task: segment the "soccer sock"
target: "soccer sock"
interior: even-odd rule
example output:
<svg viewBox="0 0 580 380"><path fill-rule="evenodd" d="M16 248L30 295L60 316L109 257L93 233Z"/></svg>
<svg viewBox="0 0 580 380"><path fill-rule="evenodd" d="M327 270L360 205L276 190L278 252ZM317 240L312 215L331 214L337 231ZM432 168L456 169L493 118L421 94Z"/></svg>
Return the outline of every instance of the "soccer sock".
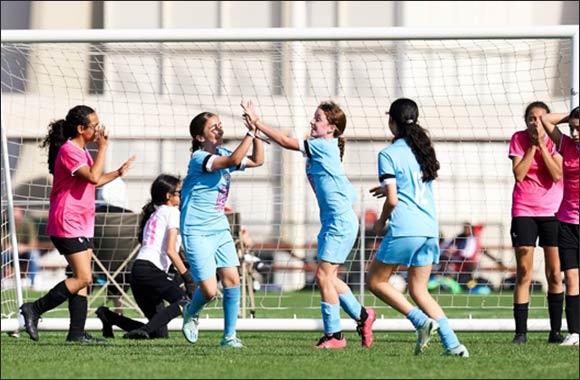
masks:
<svg viewBox="0 0 580 380"><path fill-rule="evenodd" d="M548 305L548 309L549 313L550 321L551 332L558 333L561 331L563 309L564 293L547 293Z"/></svg>
<svg viewBox="0 0 580 380"><path fill-rule="evenodd" d="M56 285L44 296L40 298L33 303L33 308L39 315L54 308L58 306L67 300L71 295L70 291L68 289L65 284L65 281L61 281Z"/></svg>
<svg viewBox="0 0 580 380"><path fill-rule="evenodd" d="M154 332L165 326L174 318L181 314L180 304L176 302L167 307L162 309L156 313L150 321L140 328L145 331L150 335Z"/></svg>
<svg viewBox="0 0 580 380"><path fill-rule="evenodd" d="M240 298L240 286L235 286L237 287L225 288L224 287L223 292L224 322L224 337L228 337L235 336L239 308Z"/></svg>
<svg viewBox="0 0 580 380"><path fill-rule="evenodd" d="M74 294L69 297L69 302L68 307L70 316L69 335L78 335L84 332L85 325L87 317L87 297L82 295Z"/></svg>
<svg viewBox="0 0 580 380"><path fill-rule="evenodd" d="M450 326L447 318L445 317L435 320L439 323L439 328L438 333L443 343L444 347L448 350L458 347L460 344L456 335Z"/></svg>
<svg viewBox="0 0 580 380"><path fill-rule="evenodd" d="M580 295L573 296L566 296L566 308L565 308L567 324L568 326L568 330L570 334L575 333L579 334L579 316L580 312L579 307L580 307L579 303Z"/></svg>
<svg viewBox="0 0 580 380"><path fill-rule="evenodd" d="M196 290L188 307L188 312L193 315L198 315L206 304L211 301L211 297L210 299L206 299L203 295L199 286Z"/></svg>
<svg viewBox="0 0 580 380"><path fill-rule="evenodd" d="M339 299L340 305L343 309L349 316L355 320L358 320L361 316L361 311L362 307L358 300L355 297L350 289L345 294L339 294Z"/></svg>
<svg viewBox="0 0 580 380"><path fill-rule="evenodd" d="M409 319L415 328L415 329L419 329L420 328L427 322L428 318L426 314L421 310L417 307L413 307L413 309L406 315L407 319Z"/></svg>
<svg viewBox="0 0 580 380"><path fill-rule="evenodd" d="M515 330L516 334L526 334L527 332L528 309L529 303L525 303L521 304L514 303L514 315L516 331Z"/></svg>
<svg viewBox="0 0 580 380"><path fill-rule="evenodd" d="M321 308L323 320L324 330L324 334L332 334L341 331L340 320L340 305L338 304L331 305L321 300Z"/></svg>
<svg viewBox="0 0 580 380"><path fill-rule="evenodd" d="M118 314L113 312L106 308L104 311L107 321L111 324L119 327L125 331L130 331L140 328L145 325L142 322L136 321Z"/></svg>

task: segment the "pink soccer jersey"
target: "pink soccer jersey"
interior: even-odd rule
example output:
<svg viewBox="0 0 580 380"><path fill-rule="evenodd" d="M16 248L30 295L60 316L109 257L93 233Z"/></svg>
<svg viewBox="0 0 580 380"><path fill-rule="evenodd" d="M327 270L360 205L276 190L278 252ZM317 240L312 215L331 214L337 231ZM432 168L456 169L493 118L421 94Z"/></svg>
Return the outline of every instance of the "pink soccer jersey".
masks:
<svg viewBox="0 0 580 380"><path fill-rule="evenodd" d="M82 237L93 237L94 233L95 213L95 185L74 175L81 166L92 166L93 161L88 151L75 145L69 140L60 148L56 159L53 177L53 183L50 198L50 207L46 232L50 236L67 238Z"/></svg>
<svg viewBox="0 0 580 380"><path fill-rule="evenodd" d="M566 135L562 135L560 143L559 151L563 157L563 171L564 183L563 198L559 209L556 215L559 220L565 223L575 224L579 224L579 209L580 205L579 194L579 153L579 149L573 139Z"/></svg>
<svg viewBox="0 0 580 380"><path fill-rule="evenodd" d="M539 217L554 216L559 207L562 200L563 192L563 181L554 182L542 157L541 152L537 148L528 172L523 181L515 183L512 198L512 217L522 217L526 216ZM526 151L532 145L529 136L526 130L516 132L512 137L510 142L509 153L509 157L524 157ZM552 156L558 156L559 154L556 149L555 144L546 135L545 143Z"/></svg>

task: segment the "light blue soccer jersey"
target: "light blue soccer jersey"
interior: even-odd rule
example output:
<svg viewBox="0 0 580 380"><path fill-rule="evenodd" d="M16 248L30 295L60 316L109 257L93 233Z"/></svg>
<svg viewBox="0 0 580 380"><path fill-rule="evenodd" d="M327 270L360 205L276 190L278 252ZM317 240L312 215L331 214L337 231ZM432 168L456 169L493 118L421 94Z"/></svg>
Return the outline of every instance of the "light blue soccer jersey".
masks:
<svg viewBox="0 0 580 380"><path fill-rule="evenodd" d="M439 237L436 209L432 188L432 181L423 182L421 168L406 140L401 138L397 140L391 145L381 150L378 156L378 169L380 182L384 185L389 178L395 178L397 188L398 202L390 217L389 232L393 237L410 236Z"/></svg>
<svg viewBox="0 0 580 380"><path fill-rule="evenodd" d="M350 182L345 174L340 158L340 152L337 139L328 139L317 138L300 141L300 150L308 157L306 165L306 173L309 181L316 195L320 211L320 219L322 222L329 219L343 214L348 211L352 211L352 205L356 200L356 194Z"/></svg>
<svg viewBox="0 0 580 380"><path fill-rule="evenodd" d="M224 209L228 198L231 177L230 173L236 170L245 169L243 164L237 167L212 171L207 170L211 165L211 161L217 156L230 156L232 152L224 148L218 148L215 155L202 150L195 151L190 161L187 175L183 182L181 193L181 209L180 230L182 234L187 235L216 233L230 228Z"/></svg>

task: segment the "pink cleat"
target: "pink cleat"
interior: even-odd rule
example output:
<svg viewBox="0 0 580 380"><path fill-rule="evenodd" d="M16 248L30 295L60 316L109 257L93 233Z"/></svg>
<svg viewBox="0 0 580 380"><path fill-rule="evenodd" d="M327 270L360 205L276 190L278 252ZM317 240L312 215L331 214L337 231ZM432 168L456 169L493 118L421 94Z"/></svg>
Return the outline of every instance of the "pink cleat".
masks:
<svg viewBox="0 0 580 380"><path fill-rule="evenodd" d="M340 339L336 338L334 335L324 335L319 341L316 345L315 348L320 349L341 349L345 348L347 344L345 339L344 336Z"/></svg>
<svg viewBox="0 0 580 380"><path fill-rule="evenodd" d="M374 309L370 308L365 308L367 314L367 318L363 321L361 320L357 322L357 333L361 336L362 346L366 348L372 347L374 338L372 328L372 326L376 319L376 313Z"/></svg>

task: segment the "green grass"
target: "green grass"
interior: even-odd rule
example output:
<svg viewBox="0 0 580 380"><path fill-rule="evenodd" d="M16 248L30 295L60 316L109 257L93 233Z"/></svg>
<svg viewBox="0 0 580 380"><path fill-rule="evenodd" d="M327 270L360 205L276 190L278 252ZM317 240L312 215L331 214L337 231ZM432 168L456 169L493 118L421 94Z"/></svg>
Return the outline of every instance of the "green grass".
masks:
<svg viewBox="0 0 580 380"><path fill-rule="evenodd" d="M312 348L320 334L315 332L271 332L267 333L247 332L239 333L247 348L239 350L218 347L220 333L203 331L196 346L189 345L178 332L172 332L169 340L131 341L120 339L121 333L104 344L86 344L64 343L66 332L41 332L41 340L37 342L30 341L25 334L20 339L1 336L1 354L2 378L56 379L169 378L177 379L188 378L415 378L509 379L524 378L535 379L540 378L579 379L578 348L546 344L547 333L530 333L528 345L513 345L511 341L512 333L460 333L459 337L470 350L471 358L441 357L442 348L437 337L422 356L413 355L414 333L376 333L374 347L369 350L362 349L356 333L347 333L348 347L340 351L316 350Z"/></svg>

